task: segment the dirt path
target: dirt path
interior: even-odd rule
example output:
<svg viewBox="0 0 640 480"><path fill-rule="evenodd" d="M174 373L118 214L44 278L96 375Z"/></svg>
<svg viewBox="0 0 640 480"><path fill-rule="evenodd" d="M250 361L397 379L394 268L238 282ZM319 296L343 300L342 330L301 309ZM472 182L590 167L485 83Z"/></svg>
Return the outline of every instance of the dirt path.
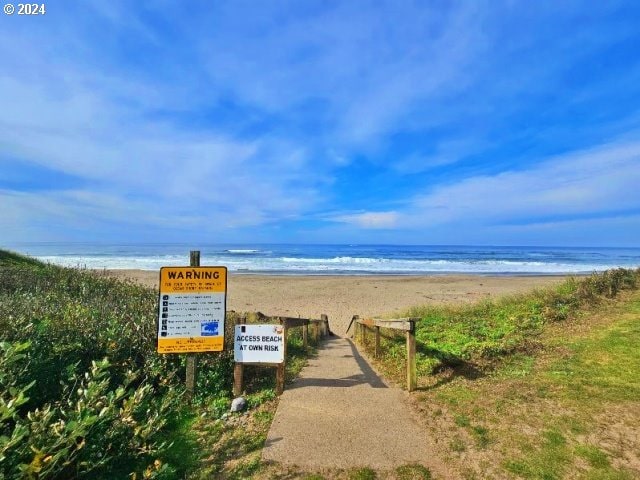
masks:
<svg viewBox="0 0 640 480"><path fill-rule="evenodd" d="M288 386L282 396L263 451L263 458L284 464L316 469L367 467L386 470L410 463L421 463L435 473L443 470L431 453L430 440L426 435L426 429L420 426L409 405L407 393L397 388L386 385L357 351L351 342L345 338L331 337L319 349L317 357L311 360L294 383Z"/></svg>

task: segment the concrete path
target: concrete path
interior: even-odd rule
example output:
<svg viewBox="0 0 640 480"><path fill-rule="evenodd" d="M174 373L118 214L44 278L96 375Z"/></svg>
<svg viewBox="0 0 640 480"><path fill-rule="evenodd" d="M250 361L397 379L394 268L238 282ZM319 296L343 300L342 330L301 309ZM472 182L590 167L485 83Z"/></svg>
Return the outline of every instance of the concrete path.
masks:
<svg viewBox="0 0 640 480"><path fill-rule="evenodd" d="M429 466L429 454L425 428L420 427L414 418L407 402L407 393L397 388L388 387L375 373L349 340L331 336L321 347L316 358L312 359L295 382L287 386L282 396L263 451L263 458L286 464L317 468L347 468L368 466L377 469L389 469L409 463L421 463Z"/></svg>

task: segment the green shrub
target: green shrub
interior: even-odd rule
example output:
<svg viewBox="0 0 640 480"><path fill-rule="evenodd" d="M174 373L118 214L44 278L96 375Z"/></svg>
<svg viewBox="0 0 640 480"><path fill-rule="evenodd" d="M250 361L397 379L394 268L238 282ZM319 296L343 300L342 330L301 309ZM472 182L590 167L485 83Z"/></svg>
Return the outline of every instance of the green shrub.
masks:
<svg viewBox="0 0 640 480"><path fill-rule="evenodd" d="M579 279L570 278L556 287L525 294L469 305L417 307L408 311L404 316L421 317L416 326L417 354L417 369L420 375L427 375L444 366L457 367L484 366L505 355L537 348L537 338L546 323L564 321L575 315L579 310L618 295L621 291L638 288L640 277L640 269L632 270L618 268ZM403 336L386 335L381 342L383 358L387 372L402 378L404 374L405 350Z"/></svg>
<svg viewBox="0 0 640 480"><path fill-rule="evenodd" d="M162 459L168 447L169 424L181 415L180 398L183 390L181 357L169 355L162 356L155 353L157 294L149 289L82 271L51 266L0 251L0 478L124 478L137 472L138 478L169 478L178 472Z"/></svg>
<svg viewBox="0 0 640 480"><path fill-rule="evenodd" d="M178 395L156 396L153 387L147 383L133 388L137 376L131 372L124 384L110 390L109 363L105 360L95 362L79 383L65 386L63 398L53 403L47 403L33 410L21 413L16 407L23 404L30 385L20 386L15 380L7 382L7 375L0 375L0 387L5 394L0 400L0 408L3 413L0 419L0 473L6 478L110 478L117 472L125 475L138 469L141 473L147 469L151 479L171 468L159 459L169 446L162 434L167 420L176 410ZM25 357L26 344L10 345L5 342L0 347L0 366L10 368ZM128 467L122 472L123 463Z"/></svg>
<svg viewBox="0 0 640 480"><path fill-rule="evenodd" d="M193 418L193 409L181 399L184 391L185 355L160 355L156 353L157 291L92 272L46 265L31 259L0 250L0 478L56 479L61 478L184 478L187 469L198 462L186 457L179 446L171 447L168 437L183 445L193 444L193 432L184 426L184 418ZM233 329L239 314L228 311L225 327L228 343L223 352L198 356L198 383L194 400L199 408L205 405L216 417L228 410L233 382ZM251 394L248 398L251 408L274 397L274 369L247 367L244 383ZM290 337L289 350L293 356L304 353L300 333L296 332ZM167 459L179 459L180 465L169 465ZM185 454L199 455L195 448Z"/></svg>

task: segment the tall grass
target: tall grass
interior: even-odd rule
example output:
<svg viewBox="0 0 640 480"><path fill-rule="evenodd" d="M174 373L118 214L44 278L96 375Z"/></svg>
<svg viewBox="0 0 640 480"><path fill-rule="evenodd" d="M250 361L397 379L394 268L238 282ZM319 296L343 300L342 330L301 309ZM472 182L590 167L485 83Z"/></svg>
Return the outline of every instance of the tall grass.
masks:
<svg viewBox="0 0 640 480"><path fill-rule="evenodd" d="M584 278L569 278L558 286L515 296L468 305L435 306L429 305L412 308L402 315L421 318L416 327L417 353L417 366L419 375L426 376L444 367L467 367L470 371L488 367L498 359L513 352L534 349L538 346L537 338L546 323L565 321L585 309L617 296L621 291L638 288L640 284L640 269L614 269L601 273L596 273ZM389 374L402 380L405 357L405 348L402 338L391 335L383 339L382 365Z"/></svg>
<svg viewBox="0 0 640 480"><path fill-rule="evenodd" d="M6 252L0 252L0 415L0 478L117 478L136 472L139 478L167 478L178 474L179 466L168 465L163 459L172 444L168 438L170 426L183 413L180 404L179 359L174 356L162 356L154 354L156 295L147 289L84 272L50 266Z"/></svg>
<svg viewBox="0 0 640 480"><path fill-rule="evenodd" d="M238 314L229 311L225 325L228 342L223 352L198 356L198 381L193 405L184 400L184 355L160 355L156 353L157 291L90 272L47 265L30 258L0 250L0 479L59 479L80 478L103 479L126 478L184 478L190 469L197 468L199 456L210 453L198 451L192 429L187 427L201 410L220 415L228 410L233 382L233 327ZM274 397L275 376L272 369L249 367L245 375L249 404L253 406ZM288 364L299 370L307 353L301 346L301 339L296 332L290 339Z"/></svg>

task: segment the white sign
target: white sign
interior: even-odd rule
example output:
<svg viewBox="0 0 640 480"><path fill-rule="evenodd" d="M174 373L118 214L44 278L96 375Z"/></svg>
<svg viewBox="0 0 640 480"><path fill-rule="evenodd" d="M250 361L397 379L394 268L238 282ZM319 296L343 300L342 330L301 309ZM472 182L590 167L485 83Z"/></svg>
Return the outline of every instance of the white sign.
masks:
<svg viewBox="0 0 640 480"><path fill-rule="evenodd" d="M284 363L284 328L280 325L247 325L235 325L234 352L235 362L242 363Z"/></svg>

